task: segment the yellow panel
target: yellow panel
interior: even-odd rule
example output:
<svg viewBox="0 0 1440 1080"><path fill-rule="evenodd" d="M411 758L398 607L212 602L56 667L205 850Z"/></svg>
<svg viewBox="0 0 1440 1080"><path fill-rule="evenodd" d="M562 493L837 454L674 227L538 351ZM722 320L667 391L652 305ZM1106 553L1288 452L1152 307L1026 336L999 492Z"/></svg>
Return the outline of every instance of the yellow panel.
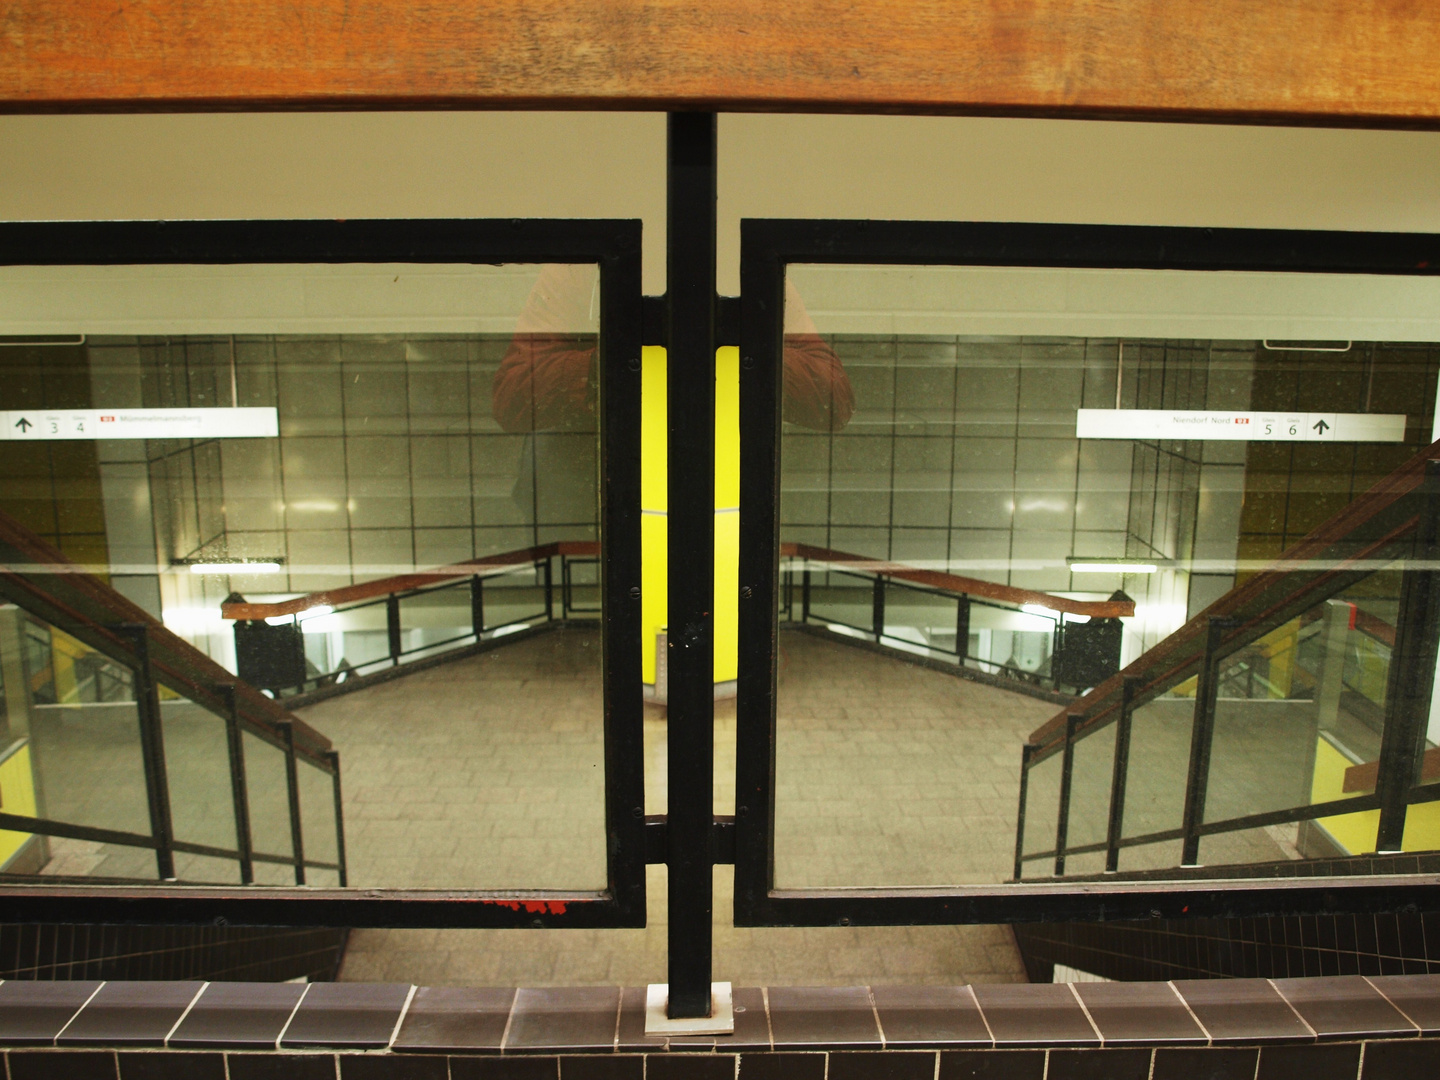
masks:
<svg viewBox="0 0 1440 1080"><path fill-rule="evenodd" d="M739 349L732 345L716 350L716 407L715 538L714 681L722 682L737 678L739 501L740 490L739 405Z"/></svg>
<svg viewBox="0 0 1440 1080"><path fill-rule="evenodd" d="M641 486L642 500L642 670L645 683L655 683L655 637L667 624L668 610L667 505L667 378L665 349L647 345L642 354ZM727 681L736 678L738 618L739 391L739 352L734 346L717 350L716 415L716 442L715 609L714 613L715 681Z"/></svg>
<svg viewBox="0 0 1440 1080"><path fill-rule="evenodd" d="M642 351L641 482L641 505L643 510L665 513L668 503L667 482L667 376L666 349L656 346L645 346Z"/></svg>
<svg viewBox="0 0 1440 1080"><path fill-rule="evenodd" d="M667 625L668 557L668 521L664 514L644 512L641 519L642 566L642 676L645 683L654 685L656 676L656 635Z"/></svg>
<svg viewBox="0 0 1440 1080"><path fill-rule="evenodd" d="M34 784L28 743L19 748L0 764L0 809L7 813L33 817L37 815ZM0 865L4 864L31 838L32 834L0 829Z"/></svg>
<svg viewBox="0 0 1440 1080"><path fill-rule="evenodd" d="M1378 827L1379 811L1363 811L1316 820L1349 855L1374 851ZM1353 763L1322 736L1317 741L1317 747L1311 797L1312 803L1327 802L1345 797L1343 790L1344 773Z"/></svg>

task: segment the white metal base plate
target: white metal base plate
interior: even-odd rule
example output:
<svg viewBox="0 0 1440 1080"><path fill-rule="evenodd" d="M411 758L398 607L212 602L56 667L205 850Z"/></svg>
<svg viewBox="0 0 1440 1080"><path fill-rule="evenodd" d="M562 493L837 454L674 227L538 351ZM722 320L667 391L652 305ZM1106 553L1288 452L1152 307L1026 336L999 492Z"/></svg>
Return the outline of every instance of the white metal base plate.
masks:
<svg viewBox="0 0 1440 1080"><path fill-rule="evenodd" d="M734 1034L734 1018L731 982L714 982L712 986L711 1013L710 1017L672 1019L667 1015L668 1001L668 984L650 984L647 990L645 1035L650 1036L688 1036Z"/></svg>

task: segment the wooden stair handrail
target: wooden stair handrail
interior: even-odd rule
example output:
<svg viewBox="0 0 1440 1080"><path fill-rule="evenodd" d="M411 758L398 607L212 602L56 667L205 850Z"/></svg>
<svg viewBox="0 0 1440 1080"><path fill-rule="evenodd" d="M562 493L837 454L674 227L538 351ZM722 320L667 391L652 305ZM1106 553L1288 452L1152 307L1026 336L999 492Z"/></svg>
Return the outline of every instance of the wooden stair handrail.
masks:
<svg viewBox="0 0 1440 1080"><path fill-rule="evenodd" d="M781 543L781 555L812 560L863 572L911 582L943 591L1021 605L1032 604L1068 614L1098 618L1132 617L1135 612L1134 601L1083 601L937 571L927 570L802 543Z"/></svg>
<svg viewBox="0 0 1440 1080"><path fill-rule="evenodd" d="M561 541L489 556L428 570L393 576L372 581L309 594L301 597L269 603L222 604L221 617L228 620L255 620L297 614L322 605L334 607L400 592L407 592L448 581L475 575L479 571L523 565L558 555L593 556L599 553L599 543L592 541Z"/></svg>

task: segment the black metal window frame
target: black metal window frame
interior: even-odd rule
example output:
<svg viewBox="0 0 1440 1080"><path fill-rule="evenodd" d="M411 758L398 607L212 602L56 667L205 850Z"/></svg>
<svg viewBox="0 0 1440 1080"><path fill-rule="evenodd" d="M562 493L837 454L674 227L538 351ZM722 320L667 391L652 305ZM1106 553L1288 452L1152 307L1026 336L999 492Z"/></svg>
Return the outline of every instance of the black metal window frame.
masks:
<svg viewBox="0 0 1440 1080"><path fill-rule="evenodd" d="M646 917L640 590L641 221L598 219L378 219L336 220L33 222L0 224L0 265L36 266L405 263L426 264L597 264L600 272L600 552L603 643L606 888L596 891L182 886L166 882L142 886L0 884L0 922L175 923L372 927L641 927Z"/></svg>
<svg viewBox="0 0 1440 1080"><path fill-rule="evenodd" d="M1047 882L941 887L870 887L779 889L774 886L778 605L780 590L779 504L783 326L786 272L789 264L928 265L1365 274L1433 276L1440 272L1440 235L1419 234L1008 223L747 219L741 222L740 374L741 484L740 589L735 846L735 925L743 926L904 925L1358 913L1440 909L1440 877L1420 874L1276 879Z"/></svg>

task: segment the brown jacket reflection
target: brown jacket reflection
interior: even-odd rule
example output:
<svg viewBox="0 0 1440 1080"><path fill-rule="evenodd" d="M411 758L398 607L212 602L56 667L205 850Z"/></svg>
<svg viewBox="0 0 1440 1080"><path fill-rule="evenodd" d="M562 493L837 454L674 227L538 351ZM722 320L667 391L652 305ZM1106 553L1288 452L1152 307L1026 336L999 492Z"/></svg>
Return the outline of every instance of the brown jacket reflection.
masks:
<svg viewBox="0 0 1440 1080"><path fill-rule="evenodd" d="M597 356L594 327L598 326L598 272L594 266L546 265L531 292L509 348L497 372L493 386L493 415L504 430L514 432L544 430L595 431ZM814 430L839 431L847 425L856 407L851 384L837 356L820 336L794 288L787 284L783 361L783 420Z"/></svg>

